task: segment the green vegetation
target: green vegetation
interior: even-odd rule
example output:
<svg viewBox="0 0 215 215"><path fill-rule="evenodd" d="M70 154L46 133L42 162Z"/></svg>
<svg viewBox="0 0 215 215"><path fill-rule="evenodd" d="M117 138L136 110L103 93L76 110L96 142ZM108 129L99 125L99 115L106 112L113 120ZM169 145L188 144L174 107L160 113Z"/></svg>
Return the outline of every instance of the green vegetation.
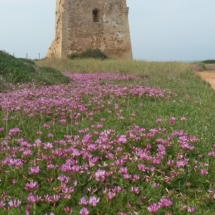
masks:
<svg viewBox="0 0 215 215"><path fill-rule="evenodd" d="M89 49L85 51L80 54L72 54L68 55L68 59L78 59L76 58L82 59L91 58L103 60L108 58L109 57L105 54L99 49Z"/></svg>
<svg viewBox="0 0 215 215"><path fill-rule="evenodd" d="M202 71L215 71L215 65L212 60L207 60L209 61L201 61L192 63L191 66L193 70L201 72ZM210 62L212 63L209 63Z"/></svg>
<svg viewBox="0 0 215 215"><path fill-rule="evenodd" d="M68 71L74 73L86 73L109 72L114 72L122 74L130 74L142 76L154 76L154 81L157 77L157 75L161 78L168 74L171 76L177 76L185 72L190 69L190 64L179 62L154 62L126 60L106 59L108 60L88 59L78 59L70 60L66 58L52 58L44 60L34 62L39 66L45 66L52 67L62 72Z"/></svg>
<svg viewBox="0 0 215 215"><path fill-rule="evenodd" d="M67 77L63 76L60 72L52 68L44 67L46 68L36 66L34 62L30 60L24 59L19 59L12 56L6 53L7 52L0 51L0 81L1 85L0 89L1 91L8 88L9 87L9 83L24 83L31 82L49 85L65 83L67 83L70 81Z"/></svg>
<svg viewBox="0 0 215 215"><path fill-rule="evenodd" d="M203 63L208 64L215 64L215 60L209 59L211 60L206 60L202 61Z"/></svg>
<svg viewBox="0 0 215 215"><path fill-rule="evenodd" d="M0 197L0 215L12 214L21 215L26 213L37 214L72 214L125 215L137 214L142 215L152 214L185 215L191 214L200 215L214 215L215 183L215 143L214 129L215 123L215 91L194 72L190 64L175 62L145 62L137 61L81 59L48 59L43 61L36 61L38 67L53 67L72 79L72 83L56 86L41 86L37 88L31 85L26 92L26 86L19 85L18 90L0 94L0 140L1 144L0 157L1 166L0 179L0 193L5 194Z"/></svg>

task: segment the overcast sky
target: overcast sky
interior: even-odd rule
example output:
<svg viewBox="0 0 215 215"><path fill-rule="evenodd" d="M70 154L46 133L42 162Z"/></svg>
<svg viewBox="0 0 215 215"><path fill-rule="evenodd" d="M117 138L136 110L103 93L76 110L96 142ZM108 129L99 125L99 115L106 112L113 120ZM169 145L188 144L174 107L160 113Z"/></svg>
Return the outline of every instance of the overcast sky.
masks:
<svg viewBox="0 0 215 215"><path fill-rule="evenodd" d="M138 59L156 61L189 61L209 59L215 59L215 0L127 0L127 3L130 8L129 13L129 18L132 46L134 59ZM38 58L38 52L43 58L54 37L55 23L55 8L56 0L0 0L0 50L4 50L12 54L15 53L15 57L25 57L27 52L30 59Z"/></svg>

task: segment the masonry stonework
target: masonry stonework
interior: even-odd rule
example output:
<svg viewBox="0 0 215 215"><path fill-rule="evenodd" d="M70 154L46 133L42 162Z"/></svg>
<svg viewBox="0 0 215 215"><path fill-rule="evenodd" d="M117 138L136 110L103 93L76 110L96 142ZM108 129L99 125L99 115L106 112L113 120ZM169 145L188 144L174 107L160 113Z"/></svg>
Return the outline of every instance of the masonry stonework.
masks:
<svg viewBox="0 0 215 215"><path fill-rule="evenodd" d="M128 20L128 14L129 10L126 4L126 0L57 0L56 5L56 14L55 37L47 53L48 58L53 56L58 57L62 57L75 53L80 53L88 49L99 49L110 57L126 59L132 59L132 52Z"/></svg>

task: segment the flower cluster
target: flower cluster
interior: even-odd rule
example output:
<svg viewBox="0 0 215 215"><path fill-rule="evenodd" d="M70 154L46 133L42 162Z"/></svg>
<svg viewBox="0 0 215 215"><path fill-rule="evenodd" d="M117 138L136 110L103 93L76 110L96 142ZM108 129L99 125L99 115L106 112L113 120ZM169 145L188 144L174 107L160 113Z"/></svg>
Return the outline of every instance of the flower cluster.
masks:
<svg viewBox="0 0 215 215"><path fill-rule="evenodd" d="M64 73L73 80L71 84L59 86L42 87L38 88L34 87L28 88L24 84L19 90L0 93L0 106L2 110L3 119L0 129L0 164L1 168L0 179L4 186L1 187L0 204L0 213L31 214L62 214L119 214L123 215L138 214L154 214L158 211L170 214L176 210L191 213L195 212L194 206L189 206L189 195L193 195L193 189L199 189L199 179L206 181L212 172L207 162L202 158L211 159L215 157L215 150L210 150L203 156L198 153L198 138L190 135L182 129L177 128L178 124L182 125L188 120L183 116L179 117L173 116L166 118L155 118L153 127L145 127L133 119L139 118L138 114L139 103L147 100L168 100L175 94L159 89L134 85L128 81L136 78L131 76L104 73L96 74L78 74ZM214 197L215 185L211 182L209 194L205 197L210 202ZM131 111L129 104L134 102L138 103L137 108ZM194 194L199 199L203 198L200 190ZM121 81L126 82L126 86L121 85ZM193 176L195 181L190 181Z"/></svg>

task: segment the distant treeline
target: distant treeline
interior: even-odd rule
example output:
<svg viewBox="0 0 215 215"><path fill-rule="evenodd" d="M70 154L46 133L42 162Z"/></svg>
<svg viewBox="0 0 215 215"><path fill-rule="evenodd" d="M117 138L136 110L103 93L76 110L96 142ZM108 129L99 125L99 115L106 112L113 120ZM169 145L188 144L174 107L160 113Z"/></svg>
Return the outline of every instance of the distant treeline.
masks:
<svg viewBox="0 0 215 215"><path fill-rule="evenodd" d="M214 64L215 62L215 60L206 60L201 62L204 62L202 63L209 64Z"/></svg>

